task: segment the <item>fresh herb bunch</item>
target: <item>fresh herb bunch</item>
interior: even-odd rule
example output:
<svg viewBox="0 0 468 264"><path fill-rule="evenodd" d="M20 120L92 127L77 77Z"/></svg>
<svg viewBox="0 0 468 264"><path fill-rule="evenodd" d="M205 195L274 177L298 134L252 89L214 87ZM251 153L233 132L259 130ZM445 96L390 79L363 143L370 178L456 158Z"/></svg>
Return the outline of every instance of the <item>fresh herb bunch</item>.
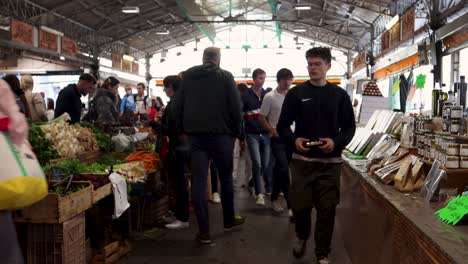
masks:
<svg viewBox="0 0 468 264"><path fill-rule="evenodd" d="M59 155L55 149L46 138L44 133L39 125L31 124L29 132L29 141L35 153L40 164L42 165L46 164L49 160L59 158Z"/></svg>

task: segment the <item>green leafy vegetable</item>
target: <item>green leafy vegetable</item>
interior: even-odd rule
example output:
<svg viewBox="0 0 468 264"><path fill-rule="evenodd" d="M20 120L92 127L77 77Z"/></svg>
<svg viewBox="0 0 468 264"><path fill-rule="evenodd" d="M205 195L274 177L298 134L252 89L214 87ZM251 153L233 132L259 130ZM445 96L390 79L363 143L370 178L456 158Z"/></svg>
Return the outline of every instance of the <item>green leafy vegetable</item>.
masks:
<svg viewBox="0 0 468 264"><path fill-rule="evenodd" d="M42 165L46 164L49 160L59 158L57 151L55 149L46 138L40 126L34 124L30 126L29 135L29 141L37 157L40 164Z"/></svg>

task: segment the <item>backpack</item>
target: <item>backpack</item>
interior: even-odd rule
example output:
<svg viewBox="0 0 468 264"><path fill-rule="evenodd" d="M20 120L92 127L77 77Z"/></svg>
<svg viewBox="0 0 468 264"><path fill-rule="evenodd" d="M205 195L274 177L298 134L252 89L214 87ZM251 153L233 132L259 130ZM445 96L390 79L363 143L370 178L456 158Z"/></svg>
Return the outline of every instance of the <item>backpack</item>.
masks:
<svg viewBox="0 0 468 264"><path fill-rule="evenodd" d="M147 109L147 101L148 95L145 95L143 100L145 109ZM135 105L137 101L137 96L138 96L137 94L133 94Z"/></svg>

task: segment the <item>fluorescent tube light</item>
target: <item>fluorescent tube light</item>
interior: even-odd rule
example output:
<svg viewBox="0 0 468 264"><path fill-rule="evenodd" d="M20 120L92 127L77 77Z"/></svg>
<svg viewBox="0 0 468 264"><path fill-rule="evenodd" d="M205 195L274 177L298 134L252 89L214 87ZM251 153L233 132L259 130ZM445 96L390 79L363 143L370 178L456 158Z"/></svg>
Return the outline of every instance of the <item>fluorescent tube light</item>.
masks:
<svg viewBox="0 0 468 264"><path fill-rule="evenodd" d="M297 10L311 10L312 8L312 6L307 4L298 4L293 7Z"/></svg>
<svg viewBox="0 0 468 264"><path fill-rule="evenodd" d="M122 12L128 14L135 14L140 13L140 10L138 6L126 6L122 7Z"/></svg>
<svg viewBox="0 0 468 264"><path fill-rule="evenodd" d="M168 30L164 30L162 31L156 31L155 34L160 35L167 35L171 32Z"/></svg>
<svg viewBox="0 0 468 264"><path fill-rule="evenodd" d="M293 31L299 33L306 32L307 31L306 28L294 28Z"/></svg>

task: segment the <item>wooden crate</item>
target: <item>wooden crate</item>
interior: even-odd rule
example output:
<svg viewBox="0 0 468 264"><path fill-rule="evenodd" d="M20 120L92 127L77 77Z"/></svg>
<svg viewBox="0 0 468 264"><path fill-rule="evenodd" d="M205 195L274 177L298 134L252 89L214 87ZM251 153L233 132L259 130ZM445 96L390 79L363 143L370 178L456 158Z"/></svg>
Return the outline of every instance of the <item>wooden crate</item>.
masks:
<svg viewBox="0 0 468 264"><path fill-rule="evenodd" d="M93 195L92 200L93 204L106 197L111 194L112 194L112 183L109 183L95 190L93 187L92 197Z"/></svg>
<svg viewBox="0 0 468 264"><path fill-rule="evenodd" d="M91 262L93 264L110 264L115 263L131 251L129 242L126 240L124 241L117 241L110 244L103 248L100 252L100 253L94 256Z"/></svg>
<svg viewBox="0 0 468 264"><path fill-rule="evenodd" d="M168 195L158 199L154 199L153 197L147 197L143 198L145 199L143 207L143 225L148 226L154 225L156 224L167 215L169 206L169 199Z"/></svg>
<svg viewBox="0 0 468 264"><path fill-rule="evenodd" d="M27 224L26 258L27 264L86 264L86 250L85 227L85 216L83 212L73 218L60 224Z"/></svg>
<svg viewBox="0 0 468 264"><path fill-rule="evenodd" d="M88 209L92 206L93 192L92 185L88 182L76 182L80 184L87 184L88 186L73 193L65 196L61 196L55 193L49 193L44 199L29 207L15 212L15 221L18 222L41 223L47 223L51 224L56 223L62 223L66 221Z"/></svg>
<svg viewBox="0 0 468 264"><path fill-rule="evenodd" d="M101 155L101 152L98 150L94 150L96 151L90 151L81 153L77 155L77 157L80 161L84 163L89 164L93 163L97 161Z"/></svg>

